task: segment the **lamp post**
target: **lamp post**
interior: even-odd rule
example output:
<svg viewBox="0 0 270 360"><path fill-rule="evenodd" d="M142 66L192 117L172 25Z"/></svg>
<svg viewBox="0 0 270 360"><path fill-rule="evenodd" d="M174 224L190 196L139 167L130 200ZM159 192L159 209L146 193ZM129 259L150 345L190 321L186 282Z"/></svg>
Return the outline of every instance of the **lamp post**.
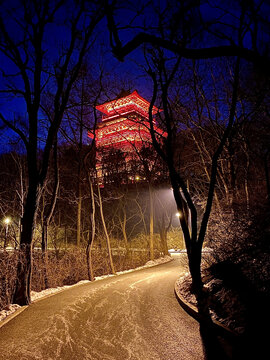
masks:
<svg viewBox="0 0 270 360"><path fill-rule="evenodd" d="M8 229L9 225L11 221L12 220L8 217L7 216L4 220L5 226L5 238L4 247L5 249L7 245Z"/></svg>

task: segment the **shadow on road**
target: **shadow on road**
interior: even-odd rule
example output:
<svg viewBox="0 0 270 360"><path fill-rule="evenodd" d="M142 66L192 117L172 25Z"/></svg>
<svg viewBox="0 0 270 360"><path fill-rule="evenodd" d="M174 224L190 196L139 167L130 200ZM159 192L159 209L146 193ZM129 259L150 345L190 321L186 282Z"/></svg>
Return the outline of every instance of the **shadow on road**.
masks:
<svg viewBox="0 0 270 360"><path fill-rule="evenodd" d="M200 325L200 334L202 342L205 360L222 360L233 359L233 355L236 344L236 339L234 335L228 332L224 329L216 325L212 320L210 315L206 293L203 293L199 296L197 296L198 310L198 318Z"/></svg>
<svg viewBox="0 0 270 360"><path fill-rule="evenodd" d="M205 358L205 360L219 360L232 359L233 345L232 347L231 341L226 340L223 335L218 334L214 326L210 324L206 324L202 322L200 324L200 333L202 341Z"/></svg>
<svg viewBox="0 0 270 360"><path fill-rule="evenodd" d="M200 321L200 333L204 352L205 360L251 360L262 360L268 358L269 350L269 339L267 339L268 330L264 329L260 329L256 327L253 331L242 336L238 336L230 333L225 330L218 329L213 323L211 324ZM257 329L258 333L256 335L255 333Z"/></svg>

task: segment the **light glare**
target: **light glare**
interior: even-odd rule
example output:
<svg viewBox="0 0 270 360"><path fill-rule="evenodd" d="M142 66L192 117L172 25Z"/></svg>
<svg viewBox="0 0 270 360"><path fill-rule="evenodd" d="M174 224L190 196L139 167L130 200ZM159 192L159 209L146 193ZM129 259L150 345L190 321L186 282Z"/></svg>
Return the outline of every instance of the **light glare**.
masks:
<svg viewBox="0 0 270 360"><path fill-rule="evenodd" d="M4 219L4 222L6 225L10 224L11 220L9 217L8 217Z"/></svg>

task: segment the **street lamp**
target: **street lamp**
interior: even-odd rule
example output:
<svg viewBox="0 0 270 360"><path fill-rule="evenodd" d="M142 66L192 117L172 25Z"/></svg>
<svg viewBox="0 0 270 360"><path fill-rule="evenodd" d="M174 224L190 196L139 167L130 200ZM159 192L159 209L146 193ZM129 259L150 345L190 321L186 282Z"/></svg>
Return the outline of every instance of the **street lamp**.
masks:
<svg viewBox="0 0 270 360"><path fill-rule="evenodd" d="M4 223L8 226L10 224L11 220L8 216L7 218L4 219Z"/></svg>

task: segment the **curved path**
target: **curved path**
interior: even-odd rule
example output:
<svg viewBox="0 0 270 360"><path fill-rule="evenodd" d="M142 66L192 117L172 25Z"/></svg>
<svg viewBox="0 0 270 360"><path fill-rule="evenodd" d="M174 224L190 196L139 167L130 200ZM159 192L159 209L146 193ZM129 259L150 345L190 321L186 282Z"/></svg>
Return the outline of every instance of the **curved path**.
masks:
<svg viewBox="0 0 270 360"><path fill-rule="evenodd" d="M182 271L179 259L174 259L172 262L87 284L77 286L32 304L27 309L3 326L0 330L0 359L25 360L59 360L151 360L204 359L198 323L183 311L177 301L174 294L174 283Z"/></svg>

